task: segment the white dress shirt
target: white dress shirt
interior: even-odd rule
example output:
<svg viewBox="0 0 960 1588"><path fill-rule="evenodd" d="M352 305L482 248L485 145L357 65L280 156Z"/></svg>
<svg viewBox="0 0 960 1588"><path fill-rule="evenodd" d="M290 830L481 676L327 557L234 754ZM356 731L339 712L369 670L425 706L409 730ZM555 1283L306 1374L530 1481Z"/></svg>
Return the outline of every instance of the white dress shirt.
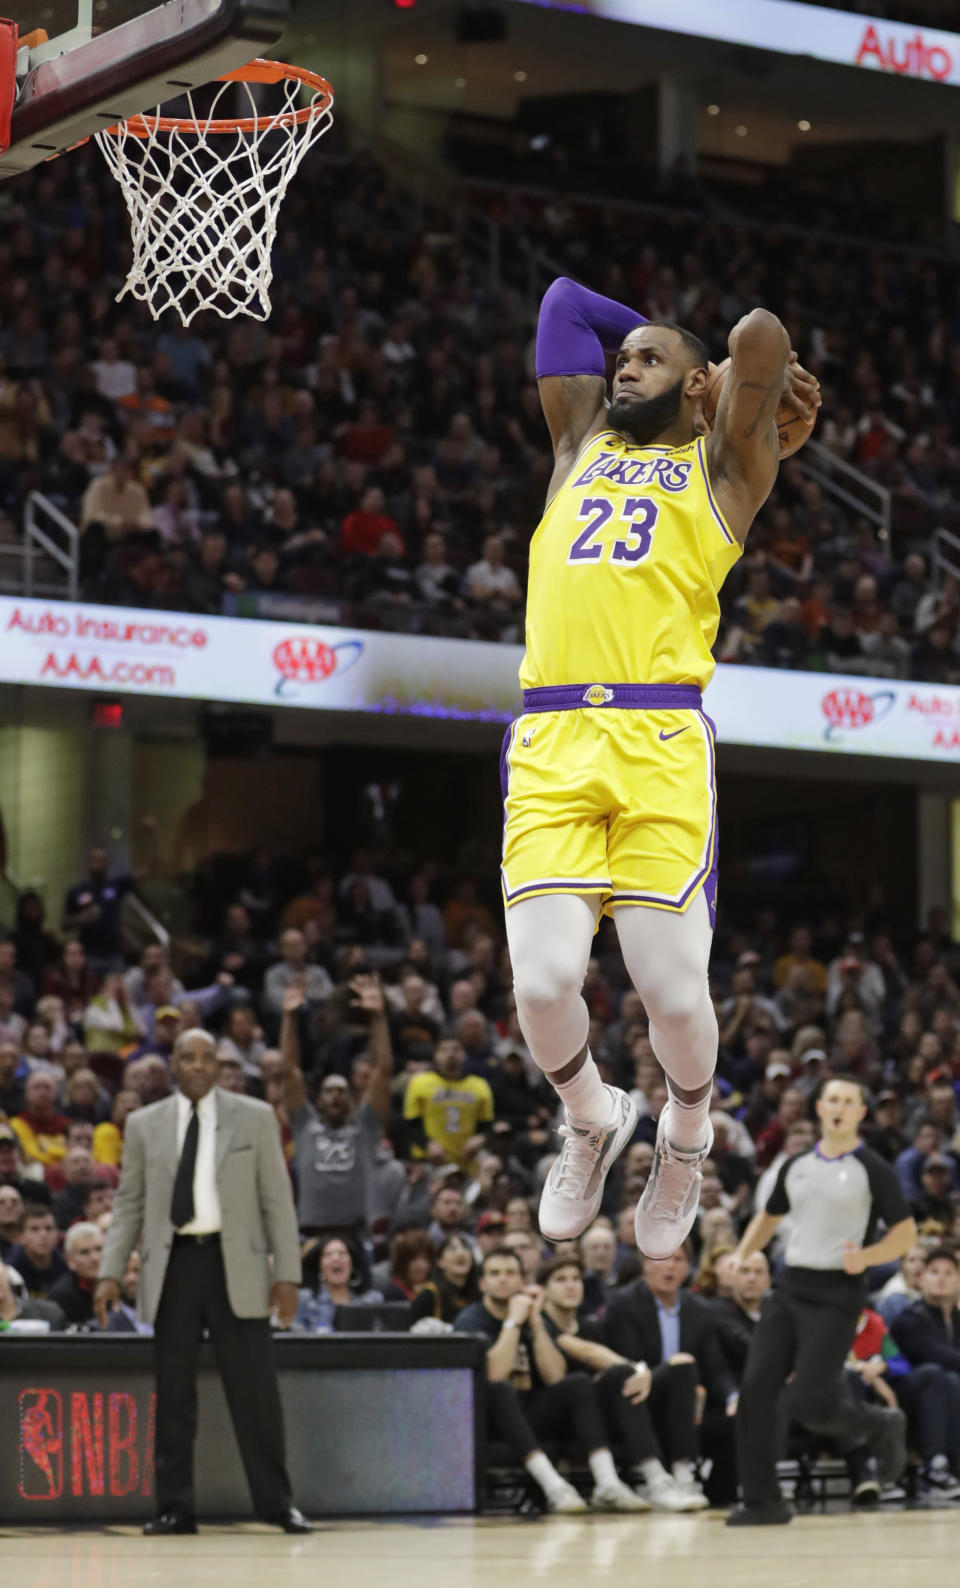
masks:
<svg viewBox="0 0 960 1588"><path fill-rule="evenodd" d="M180 1228L178 1233L195 1235L215 1233L221 1231L221 1210L216 1183L215 1162L217 1118L216 1096L217 1088L213 1087L198 1103L199 1130L193 1187L195 1217ZM192 1103L181 1093L177 1093L177 1137L178 1159L182 1151L191 1113Z"/></svg>

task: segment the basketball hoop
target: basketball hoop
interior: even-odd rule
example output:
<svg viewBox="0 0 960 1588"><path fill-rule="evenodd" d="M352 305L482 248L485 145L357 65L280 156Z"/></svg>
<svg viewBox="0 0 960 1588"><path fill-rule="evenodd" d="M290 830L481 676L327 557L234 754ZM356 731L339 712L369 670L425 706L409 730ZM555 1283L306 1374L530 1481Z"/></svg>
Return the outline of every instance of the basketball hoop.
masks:
<svg viewBox="0 0 960 1588"><path fill-rule="evenodd" d="M190 112L182 118L140 113L97 133L96 140L123 192L132 223L133 262L118 299L129 293L147 304L155 320L166 308L176 309L185 325L207 307L228 319L244 313L265 321L270 313L271 256L279 211L289 182L309 149L332 125L333 91L324 78L307 69L259 58L223 76L207 114L195 110L192 90L185 95ZM237 83L243 86L252 114L238 118L219 118L216 113ZM259 111L252 85L282 86L283 102L274 112ZM310 93L309 104L297 105L303 91Z"/></svg>

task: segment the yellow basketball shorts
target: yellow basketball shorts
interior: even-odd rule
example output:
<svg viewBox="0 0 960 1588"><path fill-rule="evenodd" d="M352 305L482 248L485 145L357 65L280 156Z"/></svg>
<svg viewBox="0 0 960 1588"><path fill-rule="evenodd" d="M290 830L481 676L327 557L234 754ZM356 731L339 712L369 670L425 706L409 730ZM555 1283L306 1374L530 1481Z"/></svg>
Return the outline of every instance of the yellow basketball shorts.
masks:
<svg viewBox="0 0 960 1588"><path fill-rule="evenodd" d="M506 907L533 896L565 892L599 893L605 914L618 905L646 905L682 914L702 887L705 891L711 922L715 926L718 848L714 725L700 708L642 709L581 704L577 709L537 710L518 717L507 730L501 755L501 789L504 805L502 884Z"/></svg>

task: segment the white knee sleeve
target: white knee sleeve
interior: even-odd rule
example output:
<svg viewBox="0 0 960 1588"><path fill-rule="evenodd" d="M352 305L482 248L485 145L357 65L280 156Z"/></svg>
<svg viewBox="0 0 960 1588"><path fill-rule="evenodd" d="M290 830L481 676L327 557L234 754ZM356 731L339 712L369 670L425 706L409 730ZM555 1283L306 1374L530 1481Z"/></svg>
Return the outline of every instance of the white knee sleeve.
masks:
<svg viewBox="0 0 960 1588"><path fill-rule="evenodd" d="M616 908L615 921L627 971L644 1004L649 1019L651 1044L668 1078L683 1089L695 1090L711 1079L717 1065L718 1029L707 981L712 935L705 898L700 892L683 915L644 906Z"/></svg>
<svg viewBox="0 0 960 1588"><path fill-rule="evenodd" d="M506 926L520 1029L538 1066L548 1074L562 1068L585 1046L590 1018L581 994L590 954L596 916L592 901L577 895L539 896L514 905L506 911Z"/></svg>

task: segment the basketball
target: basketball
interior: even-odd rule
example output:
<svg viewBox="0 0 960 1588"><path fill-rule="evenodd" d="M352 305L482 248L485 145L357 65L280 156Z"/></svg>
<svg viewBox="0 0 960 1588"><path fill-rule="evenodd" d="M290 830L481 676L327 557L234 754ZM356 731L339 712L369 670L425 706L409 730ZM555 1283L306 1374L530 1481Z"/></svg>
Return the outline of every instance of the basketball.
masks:
<svg viewBox="0 0 960 1588"><path fill-rule="evenodd" d="M780 445L780 458L785 459L793 455L808 441L816 423L816 411L811 421L805 419L784 402L777 410L776 421ZM729 357L714 368L702 400L703 415L708 427L712 430L721 392L731 361Z"/></svg>

